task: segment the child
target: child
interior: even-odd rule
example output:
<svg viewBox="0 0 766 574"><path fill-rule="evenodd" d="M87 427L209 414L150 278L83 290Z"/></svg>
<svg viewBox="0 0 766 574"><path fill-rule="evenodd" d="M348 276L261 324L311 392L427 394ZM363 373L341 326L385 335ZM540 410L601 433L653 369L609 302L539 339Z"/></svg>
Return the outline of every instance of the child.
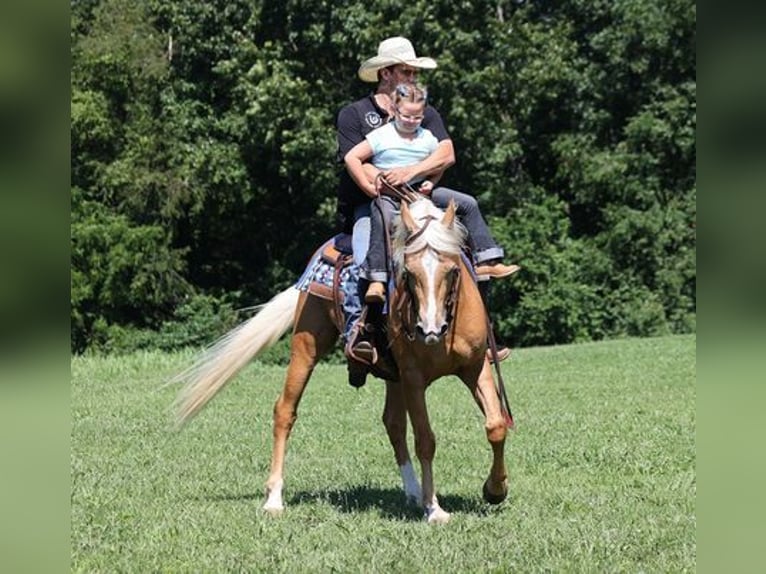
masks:
<svg viewBox="0 0 766 574"><path fill-rule="evenodd" d="M427 92L425 87L415 84L399 84L391 96L394 113L392 121L370 132L365 139L349 151L344 159L348 172L360 188L372 198L379 196L376 186L377 174L389 169L413 165L423 160L436 150L439 142L430 131L421 127L427 101ZM509 276L519 270L518 265L504 265L500 261L503 252L492 239L474 198L459 192L435 185L441 177L441 173L429 178L413 180L407 183L425 195L430 195L433 203L442 208L446 208L450 200L454 198L458 208L457 212L468 231L472 249L477 260L476 274L497 278ZM385 284L388 278L385 231L400 206L397 199L387 195L379 197L380 210L372 209L369 249L363 274L370 282L365 297L366 303L383 303L385 299ZM363 163L371 159L371 165Z"/></svg>

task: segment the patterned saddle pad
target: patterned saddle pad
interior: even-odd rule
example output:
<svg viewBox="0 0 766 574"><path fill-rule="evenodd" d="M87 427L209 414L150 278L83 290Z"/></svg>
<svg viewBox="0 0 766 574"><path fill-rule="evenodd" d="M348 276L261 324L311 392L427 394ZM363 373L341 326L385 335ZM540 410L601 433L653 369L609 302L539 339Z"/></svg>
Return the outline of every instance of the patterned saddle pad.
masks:
<svg viewBox="0 0 766 574"><path fill-rule="evenodd" d="M336 271L338 272L339 292L340 299L339 304L345 298L352 269L350 253L345 252L346 247L343 242L347 236L343 234L330 239L315 251L304 272L295 285L300 291L307 291L324 299L333 300L334 283L336 279ZM339 257L342 266L338 271L338 261ZM341 251L335 246L341 246Z"/></svg>

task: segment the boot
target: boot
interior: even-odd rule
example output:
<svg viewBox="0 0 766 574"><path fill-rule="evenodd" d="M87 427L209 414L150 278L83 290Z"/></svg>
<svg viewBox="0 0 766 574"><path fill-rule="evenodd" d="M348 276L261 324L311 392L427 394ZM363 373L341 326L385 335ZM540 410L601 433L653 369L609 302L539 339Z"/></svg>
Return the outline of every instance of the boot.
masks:
<svg viewBox="0 0 766 574"><path fill-rule="evenodd" d="M507 347L502 345L498 345L497 350L498 362L502 362L510 356L511 350ZM490 364L494 364L494 360L491 349L487 349L486 354L488 361L489 359Z"/></svg>
<svg viewBox="0 0 766 574"><path fill-rule="evenodd" d="M370 283L365 296L365 302L368 303L381 303L381 304L385 302L385 285L381 282L375 281Z"/></svg>
<svg viewBox="0 0 766 574"><path fill-rule="evenodd" d="M349 360L347 365L348 373L348 382L352 387L359 388L365 385L368 372L367 367L353 360Z"/></svg>
<svg viewBox="0 0 766 574"><path fill-rule="evenodd" d="M475 267L475 272L479 279L486 278L501 278L509 276L520 270L520 266L514 264L506 265L498 260L493 260L480 264Z"/></svg>

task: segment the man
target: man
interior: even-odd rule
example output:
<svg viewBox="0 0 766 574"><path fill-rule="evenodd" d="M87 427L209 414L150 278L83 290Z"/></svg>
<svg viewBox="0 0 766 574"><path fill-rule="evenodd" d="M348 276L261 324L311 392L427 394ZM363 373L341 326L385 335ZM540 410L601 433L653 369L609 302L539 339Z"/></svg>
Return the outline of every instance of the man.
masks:
<svg viewBox="0 0 766 574"><path fill-rule="evenodd" d="M436 61L428 57L418 57L410 41L402 37L392 37L380 42L377 55L363 62L358 71L359 78L366 82L377 83L376 90L372 94L342 108L337 117L338 160L342 165L349 151L365 139L366 135L392 118L395 112L390 95L399 84L416 82L421 69L433 69L437 67ZM430 195L434 203L446 205L450 198L455 199L458 207L458 215L468 231L475 260L477 275L483 278L498 278L508 276L519 270L519 266L502 264L503 250L493 239L473 197L444 187L436 187ZM339 179L337 220L342 230L353 235L355 261L362 261L367 250L369 238L370 197L356 185L347 171L343 170ZM417 164L383 171L383 175L390 184L399 185L415 179L440 173L455 163L454 147L438 111L431 106L427 106L420 126L431 131L438 141L437 149L429 156ZM347 311L359 303L358 298L347 297ZM500 361L511 354L506 347L499 350Z"/></svg>

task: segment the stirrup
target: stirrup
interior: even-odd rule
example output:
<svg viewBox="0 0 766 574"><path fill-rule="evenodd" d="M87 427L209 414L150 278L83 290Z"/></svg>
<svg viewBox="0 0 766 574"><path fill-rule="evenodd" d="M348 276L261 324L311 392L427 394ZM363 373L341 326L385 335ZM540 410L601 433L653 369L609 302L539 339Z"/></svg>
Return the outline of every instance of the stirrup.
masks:
<svg viewBox="0 0 766 574"><path fill-rule="evenodd" d="M353 359L364 364L371 365L377 364L378 357L377 350L369 341L363 340L358 342L349 349L349 353Z"/></svg>
<svg viewBox="0 0 766 574"><path fill-rule="evenodd" d="M374 365L378 359L377 351L374 346L369 340L369 332L366 323L366 311L363 311L362 315L353 326L350 333L346 344L344 348L344 352L349 361L355 361L370 366Z"/></svg>

